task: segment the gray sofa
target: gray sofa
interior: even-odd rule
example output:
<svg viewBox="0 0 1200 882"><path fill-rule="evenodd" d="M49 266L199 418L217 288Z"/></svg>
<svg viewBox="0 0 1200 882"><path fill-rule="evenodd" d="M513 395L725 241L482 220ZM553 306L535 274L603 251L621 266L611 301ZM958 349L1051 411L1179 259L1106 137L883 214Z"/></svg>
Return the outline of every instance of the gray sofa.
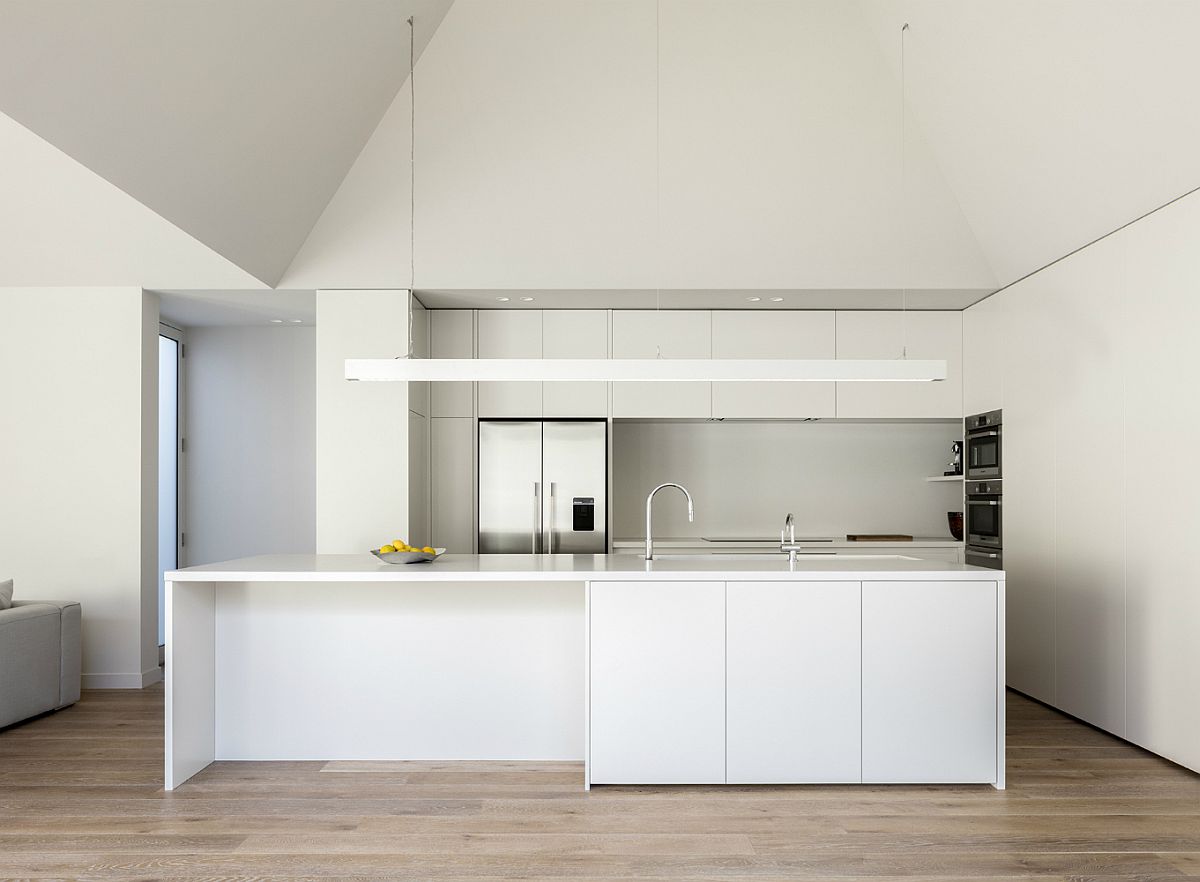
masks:
<svg viewBox="0 0 1200 882"><path fill-rule="evenodd" d="M73 704L79 699L81 674L81 609L79 603L48 601L12 601L10 608L0 608L0 728L33 716ZM0 606L6 606L4 592L0 592ZM0 589L9 586L0 582Z"/></svg>

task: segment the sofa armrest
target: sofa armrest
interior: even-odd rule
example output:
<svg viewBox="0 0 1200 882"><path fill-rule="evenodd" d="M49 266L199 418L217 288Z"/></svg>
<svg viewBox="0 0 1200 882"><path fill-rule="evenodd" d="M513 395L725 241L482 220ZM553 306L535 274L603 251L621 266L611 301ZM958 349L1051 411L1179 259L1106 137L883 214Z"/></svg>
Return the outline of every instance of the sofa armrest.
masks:
<svg viewBox="0 0 1200 882"><path fill-rule="evenodd" d="M61 691L61 629L62 609L57 605L23 601L14 604L12 608L0 611L0 726L4 726L56 708Z"/></svg>
<svg viewBox="0 0 1200 882"><path fill-rule="evenodd" d="M79 701L81 688L81 605L76 601L14 601L13 607L23 606L49 606L57 608L60 614L60 681L57 708L62 708Z"/></svg>

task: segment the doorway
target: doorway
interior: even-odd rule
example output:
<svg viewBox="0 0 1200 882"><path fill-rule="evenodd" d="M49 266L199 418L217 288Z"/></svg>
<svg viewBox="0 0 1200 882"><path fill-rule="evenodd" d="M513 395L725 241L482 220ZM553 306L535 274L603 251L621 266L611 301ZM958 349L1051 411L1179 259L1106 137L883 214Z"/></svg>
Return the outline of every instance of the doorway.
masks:
<svg viewBox="0 0 1200 882"><path fill-rule="evenodd" d="M159 662L163 662L163 648L165 641L165 586L164 573L184 566L184 549L186 541L183 525L183 458L186 448L183 430L183 366L185 355L185 344L182 330L160 323L159 345L158 522L158 629Z"/></svg>

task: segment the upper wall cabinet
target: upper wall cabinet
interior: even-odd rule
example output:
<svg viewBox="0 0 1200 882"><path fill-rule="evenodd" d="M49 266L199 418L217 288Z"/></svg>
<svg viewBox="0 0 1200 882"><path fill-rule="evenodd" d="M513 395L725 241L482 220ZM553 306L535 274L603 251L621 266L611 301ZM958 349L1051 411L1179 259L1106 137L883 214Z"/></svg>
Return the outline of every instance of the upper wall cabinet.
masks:
<svg viewBox="0 0 1200 882"><path fill-rule="evenodd" d="M670 311L630 310L615 310L613 314L613 358L652 358L660 353L664 359L710 358L712 354L712 313L705 311L681 310ZM711 414L711 383L695 382L683 383L619 382L613 384L613 416L617 418L647 417L658 418L708 418Z"/></svg>
<svg viewBox="0 0 1200 882"><path fill-rule="evenodd" d="M542 358L542 322L543 314L541 310L481 310L477 312L478 332L478 359L519 358ZM478 386L478 410L480 418L503 417L529 418L542 416L542 389L540 383L496 382L480 382Z"/></svg>
<svg viewBox="0 0 1200 882"><path fill-rule="evenodd" d="M449 310L439 309L429 311L430 327L430 352L432 358L474 358L474 323L472 310ZM432 417L474 417L473 384L469 382L431 382L430 403Z"/></svg>
<svg viewBox="0 0 1200 882"><path fill-rule="evenodd" d="M863 382L841 382L837 384L837 417L842 418L958 418L962 417L962 313L943 311L902 312L898 311L839 311L836 316L837 357L849 359L892 359L901 357L905 345L910 359L944 359L947 363L947 379L931 383Z"/></svg>
<svg viewBox="0 0 1200 882"><path fill-rule="evenodd" d="M712 315L712 357L735 359L830 359L835 357L835 321L833 311L714 311ZM712 416L719 418L798 418L835 416L835 383L774 383L716 382L712 389Z"/></svg>
<svg viewBox="0 0 1200 882"><path fill-rule="evenodd" d="M547 310L542 313L542 354L544 358L567 359L607 359L609 354L608 310ZM608 413L608 384L603 382L553 382L542 384L542 412L545 417L606 417Z"/></svg>
<svg viewBox="0 0 1200 882"><path fill-rule="evenodd" d="M963 402L964 416L1003 408L1003 334L1004 321L1002 296L992 296L967 309L963 314Z"/></svg>

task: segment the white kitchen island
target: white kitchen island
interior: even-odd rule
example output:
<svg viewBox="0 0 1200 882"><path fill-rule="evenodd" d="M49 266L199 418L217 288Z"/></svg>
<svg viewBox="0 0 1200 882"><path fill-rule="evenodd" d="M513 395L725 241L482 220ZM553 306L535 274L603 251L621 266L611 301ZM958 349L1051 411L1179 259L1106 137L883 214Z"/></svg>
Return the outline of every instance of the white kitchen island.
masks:
<svg viewBox="0 0 1200 882"><path fill-rule="evenodd" d="M1004 787L1004 573L952 563L878 556L786 560L642 559L629 555L446 555L430 565L391 566L366 555L268 555L167 573L165 787L173 790L214 760L584 760L584 784L773 783L981 783Z"/></svg>

